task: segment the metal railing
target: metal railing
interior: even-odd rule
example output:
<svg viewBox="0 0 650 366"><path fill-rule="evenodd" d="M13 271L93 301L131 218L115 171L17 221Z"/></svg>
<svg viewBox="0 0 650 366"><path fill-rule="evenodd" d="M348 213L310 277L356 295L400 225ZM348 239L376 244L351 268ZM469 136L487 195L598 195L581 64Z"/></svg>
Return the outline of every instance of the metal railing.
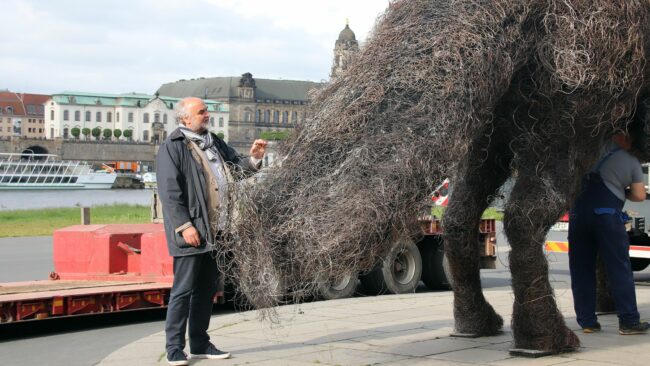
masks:
<svg viewBox="0 0 650 366"><path fill-rule="evenodd" d="M14 186L30 185L49 186L68 185L75 184L79 175L87 174L91 172L91 168L88 164L78 161L63 161L58 159L58 156L51 154L13 153L0 153L0 184L6 186Z"/></svg>

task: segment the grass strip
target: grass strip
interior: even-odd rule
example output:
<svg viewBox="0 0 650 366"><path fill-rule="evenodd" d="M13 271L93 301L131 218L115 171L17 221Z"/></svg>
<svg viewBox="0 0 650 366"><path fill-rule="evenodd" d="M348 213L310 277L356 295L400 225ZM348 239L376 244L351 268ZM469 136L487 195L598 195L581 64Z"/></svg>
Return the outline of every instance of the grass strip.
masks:
<svg viewBox="0 0 650 366"><path fill-rule="evenodd" d="M73 208L59 208L22 210L0 211L0 237L43 236L51 236L56 229L80 224L81 220L80 207ZM124 224L129 223L134 224L151 222L150 206L138 205L116 204L118 205L100 205L91 207L91 224Z"/></svg>
<svg viewBox="0 0 650 366"><path fill-rule="evenodd" d="M503 221L503 211L500 211L495 208L491 207L484 211L483 216L482 214L482 219L494 219L498 221ZM441 218L444 212L445 207L437 206L433 206L431 209L431 215L436 217Z"/></svg>

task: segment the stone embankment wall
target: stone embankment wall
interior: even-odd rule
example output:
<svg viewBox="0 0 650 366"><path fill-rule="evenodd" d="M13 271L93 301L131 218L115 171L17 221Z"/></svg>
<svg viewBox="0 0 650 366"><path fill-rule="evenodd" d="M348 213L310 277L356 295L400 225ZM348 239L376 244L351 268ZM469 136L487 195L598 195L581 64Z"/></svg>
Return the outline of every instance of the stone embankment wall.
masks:
<svg viewBox="0 0 650 366"><path fill-rule="evenodd" d="M28 139L15 137L7 139L0 139L0 152L5 153L21 153L27 150L30 150L36 153L44 153L55 154L59 156L64 160L79 160L93 162L130 161L137 161L148 167L153 168L153 163L158 149L158 145L143 143L135 143L104 141L74 141L58 139L51 140L39 139Z"/></svg>

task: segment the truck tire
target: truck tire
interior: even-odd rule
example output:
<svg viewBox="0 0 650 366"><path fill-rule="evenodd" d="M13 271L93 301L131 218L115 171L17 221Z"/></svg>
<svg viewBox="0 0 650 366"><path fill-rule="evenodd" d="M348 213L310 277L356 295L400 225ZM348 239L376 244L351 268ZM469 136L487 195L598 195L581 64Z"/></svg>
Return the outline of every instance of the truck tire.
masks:
<svg viewBox="0 0 650 366"><path fill-rule="evenodd" d="M375 294L395 294L414 293L419 283L422 272L422 259L418 247L410 240L397 243L390 251L384 260L383 260L369 273L361 278L362 283L366 291Z"/></svg>
<svg viewBox="0 0 650 366"><path fill-rule="evenodd" d="M324 300L331 300L351 297L355 293L358 282L358 276L355 274L349 274L338 280L322 281L318 288L319 297Z"/></svg>
<svg viewBox="0 0 650 366"><path fill-rule="evenodd" d="M647 233L642 230L636 229L631 229L628 233L630 245L639 246L650 246L650 237ZM641 271L645 269L650 263L650 259L644 258L630 258L632 271Z"/></svg>
<svg viewBox="0 0 650 366"><path fill-rule="evenodd" d="M448 261L444 253L444 247L441 239L435 240L427 240L420 245L422 256L423 266L422 279L426 286L433 290L450 290L451 286Z"/></svg>
<svg viewBox="0 0 650 366"><path fill-rule="evenodd" d="M632 271L642 271L647 268L650 263L650 259L642 258L630 258Z"/></svg>

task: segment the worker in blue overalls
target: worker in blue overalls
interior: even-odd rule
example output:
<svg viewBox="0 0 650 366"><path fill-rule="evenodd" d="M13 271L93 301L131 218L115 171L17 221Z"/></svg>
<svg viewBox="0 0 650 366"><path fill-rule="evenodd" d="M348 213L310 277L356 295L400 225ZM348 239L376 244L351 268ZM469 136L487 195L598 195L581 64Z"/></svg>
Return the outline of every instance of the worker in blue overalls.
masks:
<svg viewBox="0 0 650 366"><path fill-rule="evenodd" d="M638 159L628 152L632 147L632 139L629 135L619 134L614 136L606 148L602 158L584 179L582 190L571 209L569 231L569 260L572 290L577 321L585 333L592 333L602 330L595 313L596 307L596 256L599 251L606 268L612 296L617 310L619 321L619 333L625 335L646 333L650 327L647 322L641 322L636 302L635 287L629 256L629 240L625 227L625 219L622 211L625 200L642 201L646 198L642 169Z"/></svg>

